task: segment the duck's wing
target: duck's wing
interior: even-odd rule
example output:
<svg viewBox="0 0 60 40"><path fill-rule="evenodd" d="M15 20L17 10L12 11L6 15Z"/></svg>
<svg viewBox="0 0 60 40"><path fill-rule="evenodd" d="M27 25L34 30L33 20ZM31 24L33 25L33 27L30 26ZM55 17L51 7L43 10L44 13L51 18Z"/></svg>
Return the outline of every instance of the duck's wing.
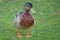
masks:
<svg viewBox="0 0 60 40"><path fill-rule="evenodd" d="M17 13L13 21L14 22L20 22L20 15L21 14Z"/></svg>

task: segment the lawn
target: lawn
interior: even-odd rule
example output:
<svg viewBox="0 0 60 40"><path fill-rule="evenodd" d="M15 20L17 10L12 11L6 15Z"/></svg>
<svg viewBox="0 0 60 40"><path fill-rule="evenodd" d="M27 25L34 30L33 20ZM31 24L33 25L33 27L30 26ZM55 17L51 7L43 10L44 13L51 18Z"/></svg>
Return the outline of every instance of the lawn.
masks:
<svg viewBox="0 0 60 40"><path fill-rule="evenodd" d="M0 40L60 40L60 0L0 0ZM35 22L33 26L31 28L31 36L33 37L28 38L24 36L26 36L27 32L27 30L21 30L21 34L25 37L20 38L19 38L15 35L17 34L17 30L13 25L13 20L16 15L17 12L23 10L23 7L25 2L31 2L33 4L33 8L35 12L34 14L32 11L31 15L32 14L35 20Z"/></svg>

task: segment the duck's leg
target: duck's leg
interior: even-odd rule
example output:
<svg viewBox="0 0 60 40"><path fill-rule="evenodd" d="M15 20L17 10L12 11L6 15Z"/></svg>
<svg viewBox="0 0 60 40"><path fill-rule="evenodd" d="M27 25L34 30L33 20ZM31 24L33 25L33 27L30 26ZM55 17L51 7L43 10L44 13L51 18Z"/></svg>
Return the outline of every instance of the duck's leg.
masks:
<svg viewBox="0 0 60 40"><path fill-rule="evenodd" d="M20 33L20 29L17 30L17 35L18 37L22 37L22 35Z"/></svg>
<svg viewBox="0 0 60 40"><path fill-rule="evenodd" d="M30 32L30 28L28 28L28 30L27 37L31 37Z"/></svg>

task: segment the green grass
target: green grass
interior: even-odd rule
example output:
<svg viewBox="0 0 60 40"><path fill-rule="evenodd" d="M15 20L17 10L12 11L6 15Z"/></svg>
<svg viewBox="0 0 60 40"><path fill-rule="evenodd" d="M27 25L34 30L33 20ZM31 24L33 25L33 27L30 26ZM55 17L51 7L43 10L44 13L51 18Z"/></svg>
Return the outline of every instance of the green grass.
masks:
<svg viewBox="0 0 60 40"><path fill-rule="evenodd" d="M1 0L0 3L0 40L60 40L60 0L38 0L40 1L36 0L32 0L34 1L30 0L31 1L27 0ZM25 2L29 2L33 3L33 7L36 12L37 13L32 13L33 17L34 15L35 21L36 22L31 29L31 33L32 37L30 38L25 37L19 38L16 36L17 32L17 30L13 25L12 23L15 16L18 11L23 9L23 6ZM21 30L21 34L23 34L25 36L27 32L26 30Z"/></svg>

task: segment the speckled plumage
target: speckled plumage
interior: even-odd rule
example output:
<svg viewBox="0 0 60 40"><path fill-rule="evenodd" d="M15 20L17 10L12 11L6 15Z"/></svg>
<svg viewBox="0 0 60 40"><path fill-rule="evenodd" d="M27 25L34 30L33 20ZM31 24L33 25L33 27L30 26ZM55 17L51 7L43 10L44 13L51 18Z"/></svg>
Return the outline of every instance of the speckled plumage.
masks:
<svg viewBox="0 0 60 40"><path fill-rule="evenodd" d="M14 19L14 24L16 28L19 28L19 29L26 29L32 26L34 22L34 20L31 15L29 13L22 15L23 14L23 12L19 12L19 13L17 13L16 18ZM22 16L21 15L22 15Z"/></svg>

